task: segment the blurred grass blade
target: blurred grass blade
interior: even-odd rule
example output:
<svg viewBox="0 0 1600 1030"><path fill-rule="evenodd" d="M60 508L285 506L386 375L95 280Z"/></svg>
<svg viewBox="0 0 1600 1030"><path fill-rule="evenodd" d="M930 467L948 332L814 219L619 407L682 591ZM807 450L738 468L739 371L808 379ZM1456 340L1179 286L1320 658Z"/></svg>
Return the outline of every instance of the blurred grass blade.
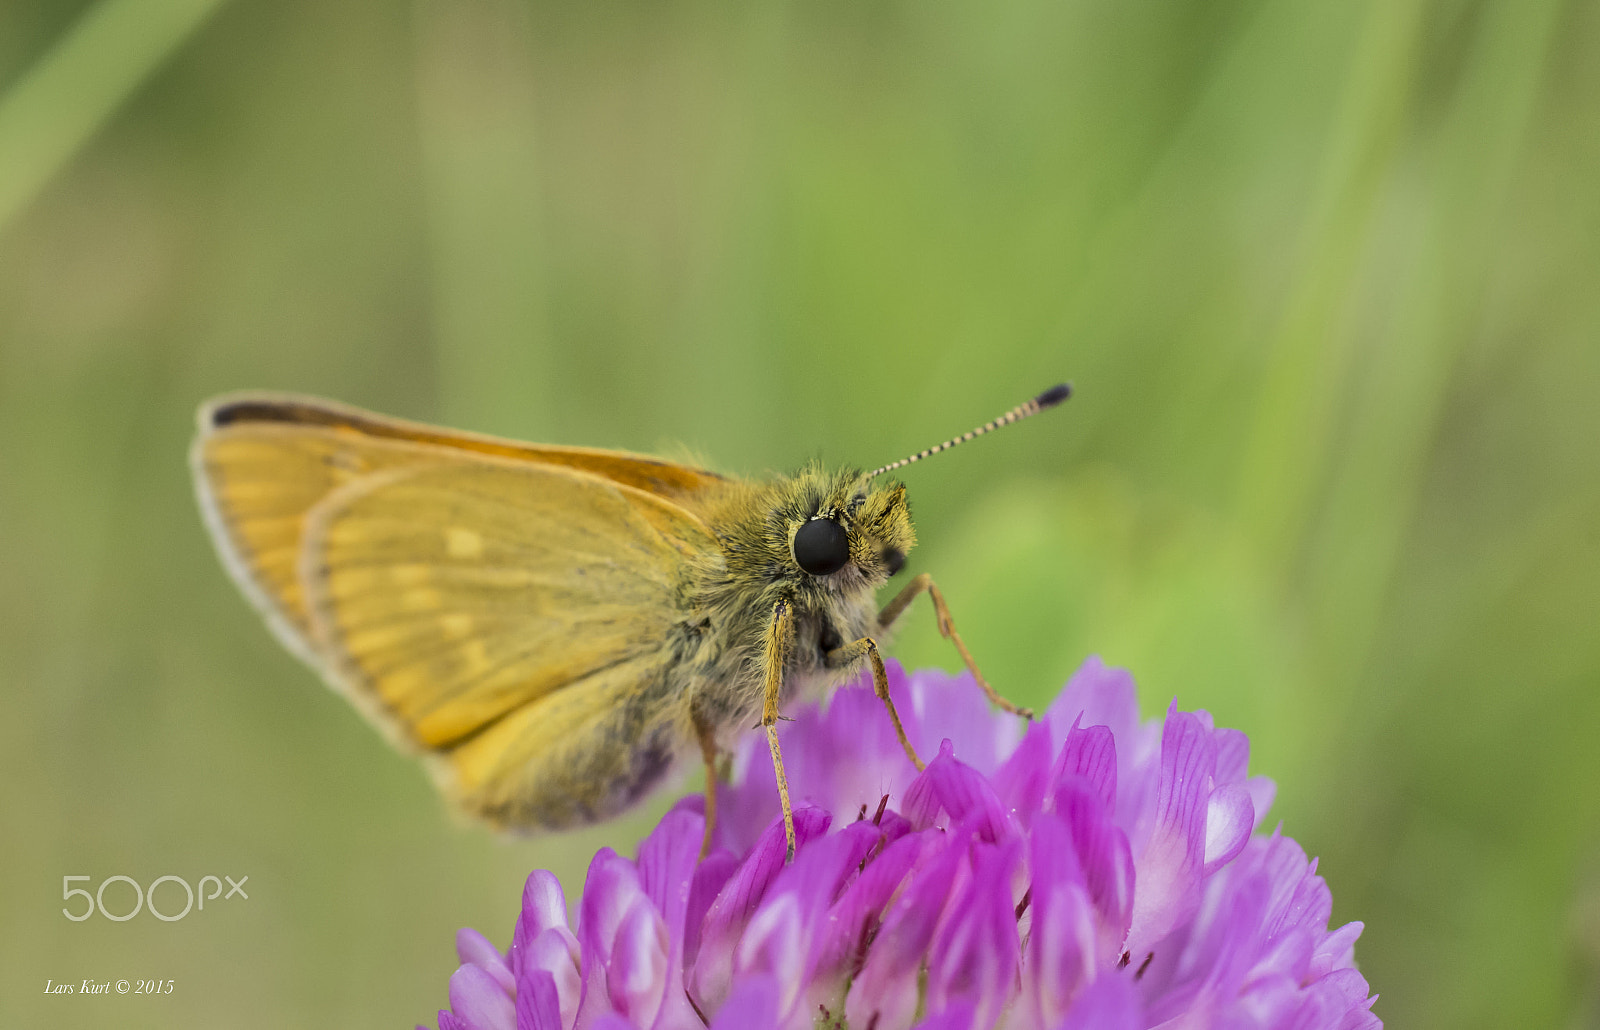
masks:
<svg viewBox="0 0 1600 1030"><path fill-rule="evenodd" d="M1427 25L1420 0L1380 0L1370 6L1365 30L1353 54L1341 107L1322 165L1322 177L1305 227L1299 267L1270 349L1252 437L1243 460L1239 510L1262 552L1272 564L1283 567L1293 560L1314 511L1317 487L1326 472L1335 438L1335 423L1349 385L1354 340L1340 325L1340 313L1361 269L1362 248L1369 240L1386 173L1403 141L1404 119L1419 44Z"/></svg>
<svg viewBox="0 0 1600 1030"><path fill-rule="evenodd" d="M443 420L491 427L503 433L533 437L548 435L556 428L538 421L549 410L544 352L545 326L533 45L526 10L507 0L465 5L435 0L416 3L418 113L432 252L433 302Z"/></svg>
<svg viewBox="0 0 1600 1030"><path fill-rule="evenodd" d="M1313 611L1328 638L1327 662L1353 678L1371 653L1386 613L1385 602L1412 520L1461 348L1471 344L1503 259L1497 248L1514 170L1524 154L1562 7L1558 0L1530 0L1491 11L1467 48L1447 117L1441 118L1426 157L1428 192L1413 200L1413 239L1395 268L1390 288L1400 301L1390 322L1369 328L1363 380L1351 390L1349 427L1341 435L1339 452L1321 475L1333 487L1318 509L1320 523L1307 560ZM1352 693L1345 704L1365 700Z"/></svg>
<svg viewBox="0 0 1600 1030"><path fill-rule="evenodd" d="M22 210L156 68L171 55L222 1L218 0L106 0L91 9L0 99L0 231Z"/></svg>

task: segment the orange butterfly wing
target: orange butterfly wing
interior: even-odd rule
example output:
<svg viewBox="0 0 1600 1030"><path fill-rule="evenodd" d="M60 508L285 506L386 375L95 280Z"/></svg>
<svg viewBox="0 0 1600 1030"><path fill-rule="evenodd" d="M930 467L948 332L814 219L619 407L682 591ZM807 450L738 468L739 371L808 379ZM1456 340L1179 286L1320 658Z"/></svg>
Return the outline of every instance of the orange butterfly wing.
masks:
<svg viewBox="0 0 1600 1030"><path fill-rule="evenodd" d="M558 826L597 819L625 805L665 767L687 729L676 725L665 640L680 606L687 562L718 547L714 535L686 507L727 481L711 472L609 450L536 446L397 420L338 404L302 397L252 395L219 399L203 407L192 459L202 511L227 567L283 640L402 746L431 753L446 790L469 809L497 824Z"/></svg>

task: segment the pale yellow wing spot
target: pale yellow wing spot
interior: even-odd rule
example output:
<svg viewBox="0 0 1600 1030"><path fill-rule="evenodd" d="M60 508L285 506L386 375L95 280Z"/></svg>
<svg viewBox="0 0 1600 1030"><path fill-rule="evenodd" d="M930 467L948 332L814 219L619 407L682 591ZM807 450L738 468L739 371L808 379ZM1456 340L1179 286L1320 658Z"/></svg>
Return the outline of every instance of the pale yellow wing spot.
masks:
<svg viewBox="0 0 1600 1030"><path fill-rule="evenodd" d="M445 528L446 550L450 557L461 559L474 559L482 556L483 549L483 541L481 536L472 530L456 526Z"/></svg>

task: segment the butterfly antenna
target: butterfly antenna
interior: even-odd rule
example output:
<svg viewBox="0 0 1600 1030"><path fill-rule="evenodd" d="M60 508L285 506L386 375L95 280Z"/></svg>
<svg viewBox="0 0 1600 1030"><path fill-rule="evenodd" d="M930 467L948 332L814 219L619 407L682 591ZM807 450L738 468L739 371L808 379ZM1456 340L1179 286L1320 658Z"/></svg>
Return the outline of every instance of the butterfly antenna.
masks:
<svg viewBox="0 0 1600 1030"><path fill-rule="evenodd" d="M865 478L870 479L879 475L924 459L1002 427L1026 418L1059 404L1071 396L1071 384L1064 383L1055 386L1002 415L958 437L949 440L892 463L880 467L867 474Z"/></svg>

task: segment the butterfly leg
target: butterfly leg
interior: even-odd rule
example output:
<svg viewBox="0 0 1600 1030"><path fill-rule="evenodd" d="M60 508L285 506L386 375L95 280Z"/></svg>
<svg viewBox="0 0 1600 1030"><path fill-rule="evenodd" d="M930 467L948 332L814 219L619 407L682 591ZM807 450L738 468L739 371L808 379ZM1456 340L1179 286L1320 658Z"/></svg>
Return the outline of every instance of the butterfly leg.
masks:
<svg viewBox="0 0 1600 1030"><path fill-rule="evenodd" d="M779 601L775 606L765 639L764 654L765 680L763 709L761 723L766 733L772 758L783 815L787 849L786 862L792 861L796 847L796 838L793 813L776 727L780 717L778 709L784 667L792 645L793 629L792 615L788 601Z"/></svg>
<svg viewBox="0 0 1600 1030"><path fill-rule="evenodd" d="M699 857L703 861L708 855L712 844L717 815L718 771L716 767L717 747L714 733L711 727L696 718L694 724L706 769L705 806L705 826L702 846Z"/></svg>
<svg viewBox="0 0 1600 1030"><path fill-rule="evenodd" d="M899 617L917 595L925 591L930 595L935 611L941 635L952 642L979 686L991 702L1006 711L1030 719L1034 718L1032 710L1014 704L999 694L986 680L979 670L971 654L954 628L944 597L927 573L918 575L880 611L878 618L879 625L886 629Z"/></svg>
<svg viewBox="0 0 1600 1030"><path fill-rule="evenodd" d="M875 640L869 636L826 652L825 659L830 667L845 667L855 664L864 656L868 659L873 677L875 693L885 706L899 742L913 765L921 772L925 767L906 734L890 695L886 672Z"/></svg>

